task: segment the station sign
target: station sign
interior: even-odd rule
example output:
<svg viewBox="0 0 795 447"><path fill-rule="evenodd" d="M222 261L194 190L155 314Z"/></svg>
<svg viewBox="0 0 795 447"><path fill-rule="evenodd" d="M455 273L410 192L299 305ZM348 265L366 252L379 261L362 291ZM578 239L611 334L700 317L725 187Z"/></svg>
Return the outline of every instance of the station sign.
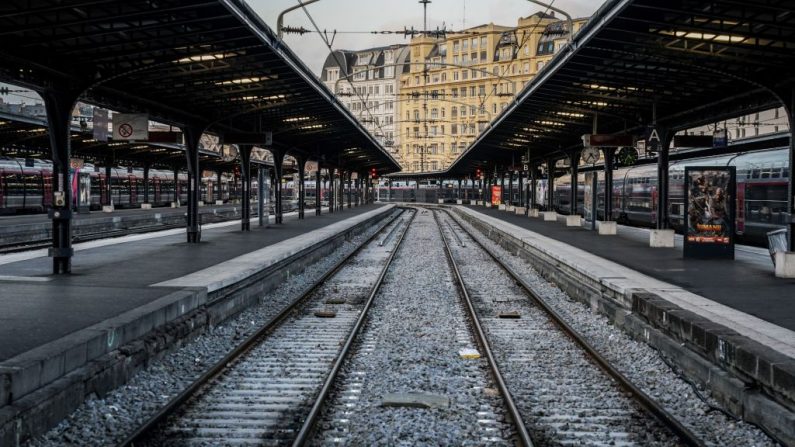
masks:
<svg viewBox="0 0 795 447"><path fill-rule="evenodd" d="M685 168L686 208L686 224L684 242L684 256L694 258L707 258L734 259L734 237L736 176L736 168L732 166L728 167L703 167L694 166Z"/></svg>
<svg viewBox="0 0 795 447"><path fill-rule="evenodd" d="M130 114L114 113L112 118L113 124L113 140L144 141L148 140L148 114Z"/></svg>
<svg viewBox="0 0 795 447"><path fill-rule="evenodd" d="M83 168L84 166L84 160L79 158L70 158L70 168L73 170L79 170Z"/></svg>
<svg viewBox="0 0 795 447"><path fill-rule="evenodd" d="M661 144L661 139L658 131L655 127L651 126L647 128L647 133L645 138L646 142L646 149L651 153L657 153L660 149Z"/></svg>
<svg viewBox="0 0 795 447"><path fill-rule="evenodd" d="M712 147L714 143L714 137L710 135L676 135L674 138L674 147L679 148L703 148Z"/></svg>
<svg viewBox="0 0 795 447"><path fill-rule="evenodd" d="M584 147L615 147L634 146L634 141L633 136L628 134L618 134L614 135L604 134L585 134L583 138Z"/></svg>

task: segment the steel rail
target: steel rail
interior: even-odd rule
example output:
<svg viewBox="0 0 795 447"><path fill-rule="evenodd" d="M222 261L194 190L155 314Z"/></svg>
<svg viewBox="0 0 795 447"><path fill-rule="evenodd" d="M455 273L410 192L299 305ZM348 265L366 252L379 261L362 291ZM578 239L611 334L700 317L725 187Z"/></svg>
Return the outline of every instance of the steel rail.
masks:
<svg viewBox="0 0 795 447"><path fill-rule="evenodd" d="M153 434L160 424L179 409L205 385L223 374L226 369L261 343L263 338L267 336L281 325L292 313L296 309L302 305L330 278L339 272L352 259L371 243L375 240L388 225L398 219L403 213L392 216L385 221L383 225L353 251L340 260L302 293L300 297L287 306L231 351L171 400L155 414L117 446L122 447L133 447L146 441L149 435Z"/></svg>
<svg viewBox="0 0 795 447"><path fill-rule="evenodd" d="M466 285L457 263L454 258L436 211L434 209L433 214L443 242L447 258L456 278L462 298L470 320L474 329L474 333L481 348L484 352L498 388L503 398L516 427L519 440L524 447L535 447L533 441L525 425L520 412L514 401L512 396L498 366L489 343L473 305Z"/></svg>
<svg viewBox="0 0 795 447"><path fill-rule="evenodd" d="M296 447L303 446L310 440L314 432L316 422L331 388L350 352L352 346L359 334L376 295L380 289L384 279L418 211L415 210L402 232L371 290L367 300L351 332L339 354L332 369L319 393L298 434L292 445Z"/></svg>
<svg viewBox="0 0 795 447"><path fill-rule="evenodd" d="M578 332L566 322L564 318L536 293L528 282L511 267L504 262L489 248L473 235L471 231L459 223L457 219L451 215L449 211L445 211L467 235L505 271L513 278L516 284L521 286L531 299L548 315L556 325L586 352L597 365L617 382L619 386L632 395L636 402L680 438L683 443L689 446L702 447L706 445L699 437L672 415L663 407L630 381L626 376L611 365L609 361L605 358Z"/></svg>

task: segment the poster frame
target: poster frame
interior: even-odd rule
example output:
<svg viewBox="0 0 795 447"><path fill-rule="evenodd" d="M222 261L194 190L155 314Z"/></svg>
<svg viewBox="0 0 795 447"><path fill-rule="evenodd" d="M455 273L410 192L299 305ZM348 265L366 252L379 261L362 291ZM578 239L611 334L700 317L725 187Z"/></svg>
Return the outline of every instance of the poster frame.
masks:
<svg viewBox="0 0 795 447"><path fill-rule="evenodd" d="M685 216L683 232L683 254L685 258L712 259L735 259L736 230L736 207L737 201L736 166L685 166ZM726 222L728 227L729 243L699 242L691 240L690 225L690 209L692 189L691 173L700 171L714 171L725 172L729 174L729 180L727 188L729 195L726 201L728 210Z"/></svg>

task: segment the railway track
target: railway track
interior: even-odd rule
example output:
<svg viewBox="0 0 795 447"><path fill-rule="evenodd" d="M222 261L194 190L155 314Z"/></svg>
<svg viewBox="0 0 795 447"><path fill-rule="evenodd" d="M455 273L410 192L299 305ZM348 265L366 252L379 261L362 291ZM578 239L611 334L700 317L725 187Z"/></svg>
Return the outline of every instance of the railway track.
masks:
<svg viewBox="0 0 795 447"><path fill-rule="evenodd" d="M445 213L438 216L440 231L444 234L450 261L460 273L457 278L474 316L482 327L500 371L504 374L509 394L517 401L517 408L536 445L679 445L702 446L704 442L657 403L634 385L595 350L534 292L524 280L452 217Z"/></svg>
<svg viewBox="0 0 795 447"><path fill-rule="evenodd" d="M313 419L350 347L359 332L371 303L413 218L404 212L374 235L314 284L291 306L283 311L212 368L143 425L120 445L125 446L158 445L232 445L285 445L300 437L304 421ZM393 238L392 230L398 227L403 231ZM379 235L388 241L379 245Z"/></svg>
<svg viewBox="0 0 795 447"><path fill-rule="evenodd" d="M295 445L307 440L309 445L488 445L500 446L531 445L521 421L499 375L489 357L481 355L485 347L475 320L470 319L454 279L453 265L446 263L442 238L431 212L421 210L415 221L368 319L360 341L347 361L316 426L306 428L311 435L301 439ZM449 265L448 271L438 269Z"/></svg>

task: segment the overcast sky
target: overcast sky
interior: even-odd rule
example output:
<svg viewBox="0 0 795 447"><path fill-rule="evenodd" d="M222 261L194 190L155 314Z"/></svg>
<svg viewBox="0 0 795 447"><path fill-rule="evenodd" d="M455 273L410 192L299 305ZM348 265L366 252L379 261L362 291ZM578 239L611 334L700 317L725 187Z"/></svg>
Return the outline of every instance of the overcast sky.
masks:
<svg viewBox="0 0 795 447"><path fill-rule="evenodd" d="M360 49L377 46L409 42L401 35L345 34L354 31L396 31L413 27L419 30L423 29L423 7L416 0L321 0L306 7L320 29L329 31L329 38L334 30L340 31L333 43L333 49ZM428 29L445 26L449 29L457 30L490 22L507 26L516 26L518 17L530 15L545 8L525 0L433 0L428 6ZM304 61L314 73L318 74L328 54L328 50L320 37L314 33L302 35L285 35L285 41ZM297 4L297 0L246 0L275 32L277 17L281 11ZM602 4L603 0L555 0L554 5L575 17L589 16ZM314 29L305 12L299 9L288 14L284 21L285 25Z"/></svg>

